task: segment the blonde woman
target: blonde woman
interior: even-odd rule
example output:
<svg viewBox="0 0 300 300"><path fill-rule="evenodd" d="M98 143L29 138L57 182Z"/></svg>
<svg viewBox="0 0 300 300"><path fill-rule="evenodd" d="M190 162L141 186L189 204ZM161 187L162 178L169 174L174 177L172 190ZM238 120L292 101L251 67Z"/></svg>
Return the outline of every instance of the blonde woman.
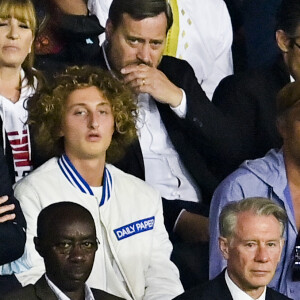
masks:
<svg viewBox="0 0 300 300"><path fill-rule="evenodd" d="M10 172L11 181L14 183L29 173L32 169L32 164L30 138L29 130L26 124L27 118L27 112L25 108L27 99L34 93L37 86L37 72L33 68L33 55L32 47L36 29L36 20L34 7L30 0L0 0L0 126L0 146L2 146Z"/></svg>

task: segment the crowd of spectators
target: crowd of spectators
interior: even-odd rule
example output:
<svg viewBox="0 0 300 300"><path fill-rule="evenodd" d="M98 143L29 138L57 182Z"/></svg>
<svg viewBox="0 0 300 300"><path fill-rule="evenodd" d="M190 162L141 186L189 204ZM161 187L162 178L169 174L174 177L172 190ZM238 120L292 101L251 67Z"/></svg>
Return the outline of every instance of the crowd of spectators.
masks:
<svg viewBox="0 0 300 300"><path fill-rule="evenodd" d="M300 62L300 0L15 0L0 0L0 295L17 298L42 286L49 287L58 299L63 294L71 299L107 299L192 299L213 299L221 294L210 293L214 286L224 289L235 300L244 293L251 299L300 299L300 289L300 199L299 138ZM96 242L89 259L90 264L75 293L51 268L46 251L63 251L61 242L48 241L41 244L42 237L53 224L45 219L55 216L50 205L73 202L84 207L94 220ZM75 227L86 226L75 224L80 208L62 204L62 211L72 210L68 219ZM76 277L76 263L87 258L87 251L75 255L70 266ZM255 219L263 221L253 232L244 229ZM281 230L264 230L275 220ZM251 247L255 255L246 254L242 247ZM230 224L223 214L235 214ZM54 225L59 229L67 225L63 220ZM247 262L256 268L249 276ZM238 266L237 257L249 256ZM242 236L248 234L252 239L242 242ZM262 239L267 231L270 240ZM40 235L38 225L44 228ZM78 238L78 230L72 234Z"/></svg>

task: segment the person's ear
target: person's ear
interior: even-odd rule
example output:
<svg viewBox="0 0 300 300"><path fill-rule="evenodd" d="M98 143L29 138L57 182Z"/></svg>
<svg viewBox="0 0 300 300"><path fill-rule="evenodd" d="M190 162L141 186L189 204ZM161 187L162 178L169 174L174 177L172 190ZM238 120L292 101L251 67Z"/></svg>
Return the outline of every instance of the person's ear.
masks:
<svg viewBox="0 0 300 300"><path fill-rule="evenodd" d="M277 44L280 49L283 53L287 53L289 49L290 42L290 38L287 35L283 30L277 30L276 33L276 38Z"/></svg>
<svg viewBox="0 0 300 300"><path fill-rule="evenodd" d="M286 120L282 117L283 118L278 118L276 122L277 132L278 130L279 134L283 140L286 136Z"/></svg>
<svg viewBox="0 0 300 300"><path fill-rule="evenodd" d="M38 237L34 237L34 242L36 251L38 252L41 257L44 257L43 251L43 247L42 247L40 239Z"/></svg>
<svg viewBox="0 0 300 300"><path fill-rule="evenodd" d="M223 257L224 257L225 260L228 260L229 256L229 243L228 239L223 237L219 237L219 247Z"/></svg>
<svg viewBox="0 0 300 300"><path fill-rule="evenodd" d="M114 29L114 27L110 19L108 19L106 23L105 30L106 40L109 41L111 40L111 37L113 33Z"/></svg>
<svg viewBox="0 0 300 300"><path fill-rule="evenodd" d="M61 124L60 129L58 129L57 133L58 137L64 137L64 132L63 127Z"/></svg>

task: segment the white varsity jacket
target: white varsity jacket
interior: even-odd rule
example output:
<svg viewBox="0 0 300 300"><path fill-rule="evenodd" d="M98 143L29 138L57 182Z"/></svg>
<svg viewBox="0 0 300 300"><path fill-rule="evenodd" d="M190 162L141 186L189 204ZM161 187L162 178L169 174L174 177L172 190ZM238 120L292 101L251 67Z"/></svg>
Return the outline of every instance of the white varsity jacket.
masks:
<svg viewBox="0 0 300 300"><path fill-rule="evenodd" d="M121 282L115 281L116 277L110 278L110 274L106 274L106 287L101 282L101 269L100 265L101 251L97 251L92 272L87 282L90 287L101 289L126 299L171 299L183 292L177 268L170 260L172 247L164 226L161 199L159 193L140 179L125 173L111 165L107 165L104 172L103 189L102 197L99 205L91 189L66 156L59 158L52 158L18 183L15 188L15 196L19 200L27 222L27 239L24 255L16 261L2 267L2 274L15 273L22 285L35 282L44 272L44 265L42 259L34 248L33 239L36 234L36 223L39 212L45 207L55 202L66 201L76 202L89 210L93 216L96 225L97 237L101 232L100 222L102 222L111 253L127 285L127 293Z"/></svg>

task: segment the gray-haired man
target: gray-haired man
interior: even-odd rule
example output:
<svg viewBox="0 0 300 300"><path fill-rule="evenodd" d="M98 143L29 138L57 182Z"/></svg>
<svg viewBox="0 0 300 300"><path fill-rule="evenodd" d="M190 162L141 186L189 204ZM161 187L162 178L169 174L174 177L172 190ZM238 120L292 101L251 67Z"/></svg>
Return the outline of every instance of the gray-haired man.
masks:
<svg viewBox="0 0 300 300"><path fill-rule="evenodd" d="M271 289L266 287L273 277L280 258L284 242L283 234L287 217L285 211L278 205L266 198L248 198L243 200L230 203L224 207L220 215L219 222L220 233L219 240L219 247L223 256L227 261L227 269L223 270L217 277L203 286L198 287L176 298L177 299L203 299L208 300L212 299L233 300L249 299L270 300L290 299L285 296Z"/></svg>

